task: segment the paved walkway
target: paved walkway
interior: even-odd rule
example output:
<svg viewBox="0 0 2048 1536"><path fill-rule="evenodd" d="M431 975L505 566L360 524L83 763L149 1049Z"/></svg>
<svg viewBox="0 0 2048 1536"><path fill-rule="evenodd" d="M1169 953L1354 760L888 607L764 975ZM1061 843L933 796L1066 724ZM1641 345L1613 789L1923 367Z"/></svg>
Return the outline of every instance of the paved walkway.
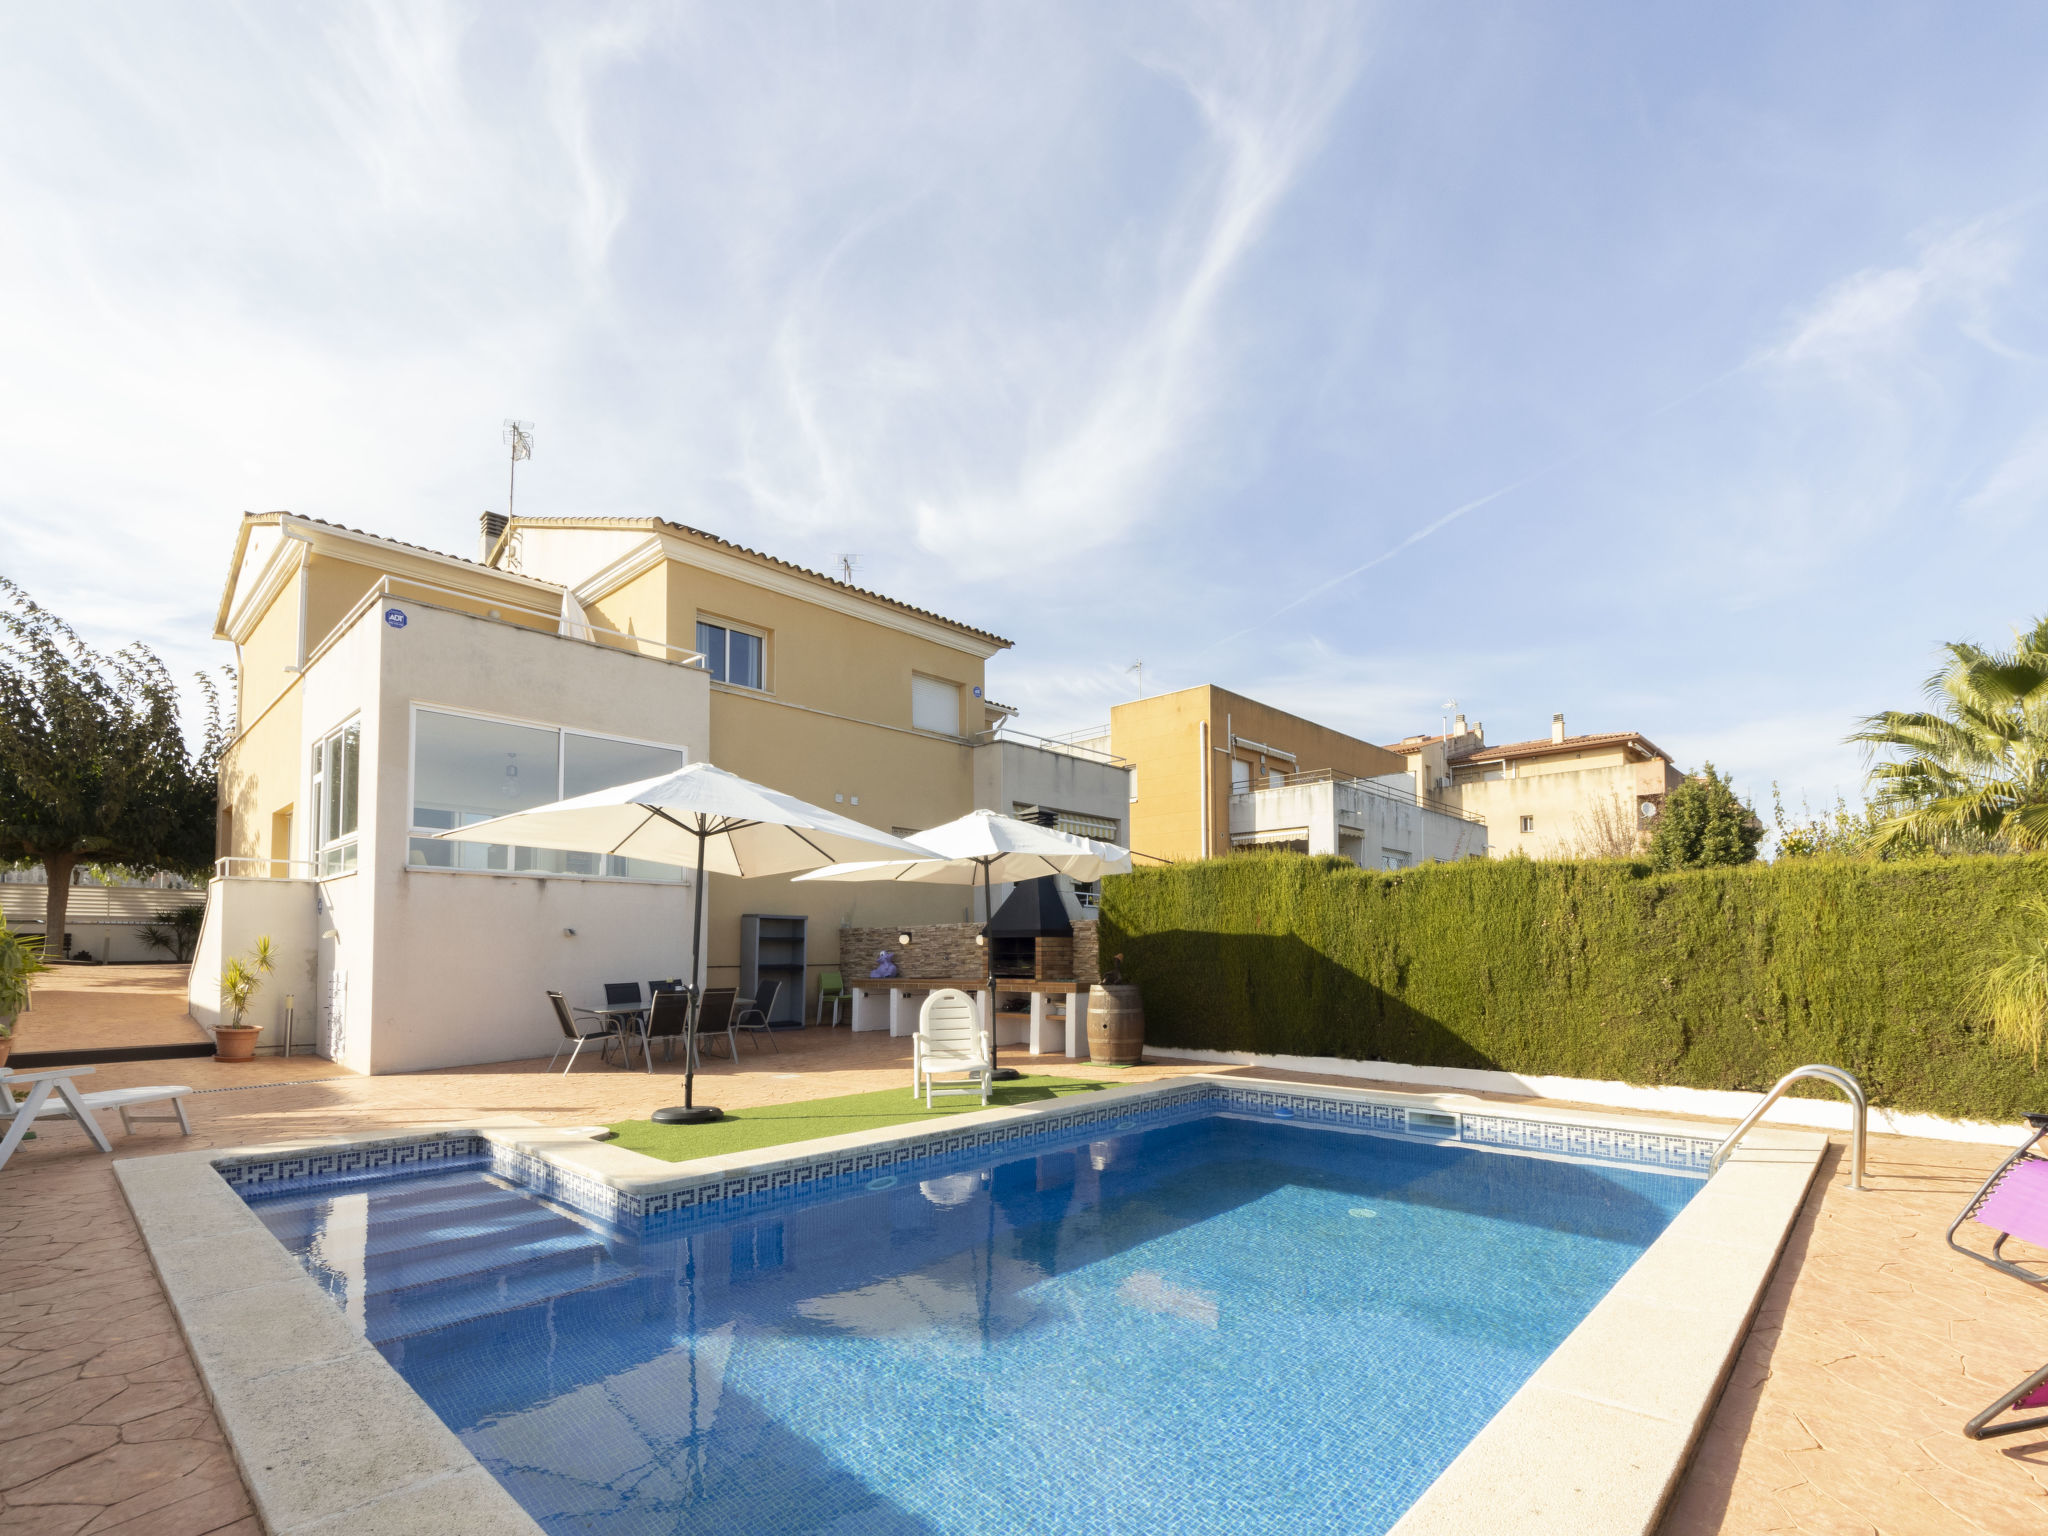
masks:
<svg viewBox="0 0 2048 1536"><path fill-rule="evenodd" d="M174 964L88 965L61 964L34 979L32 1010L17 1017L14 1052L96 1049L204 1042L206 1035L187 1013L186 989L187 966Z"/></svg>
<svg viewBox="0 0 2048 1536"><path fill-rule="evenodd" d="M1973 1445L1955 1431L1997 1389L2048 1357L2048 1299L1945 1252L1940 1236L1952 1211L2000 1155L1997 1149L1878 1137L1872 1144L1869 1194L1848 1194L1845 1169L1831 1165L1814 1188L1736 1372L1665 1526L1664 1534L2041 1532L2048 1529L2048 1435ZM256 1522L110 1171L76 1127L56 1123L0 1173L0 1532L255 1536ZM565 1079L533 1063L374 1079L341 1073L329 1063L298 1059L232 1067L205 1061L103 1066L87 1086L192 1081L194 1138L157 1126L116 1140L116 1157L514 1113L552 1124L586 1124L633 1116L680 1097L677 1077L586 1066ZM699 1099L736 1108L908 1084L906 1041L809 1030L779 1039L785 1049L712 1065L699 1079ZM1018 1056L1033 1069L1137 1082L1206 1068L1160 1064L1124 1071Z"/></svg>

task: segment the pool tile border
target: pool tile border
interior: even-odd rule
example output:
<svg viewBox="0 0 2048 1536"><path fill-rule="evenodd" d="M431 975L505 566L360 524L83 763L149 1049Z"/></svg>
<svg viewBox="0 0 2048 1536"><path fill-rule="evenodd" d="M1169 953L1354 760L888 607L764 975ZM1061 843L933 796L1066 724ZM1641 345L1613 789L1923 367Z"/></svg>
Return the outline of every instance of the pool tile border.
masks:
<svg viewBox="0 0 2048 1536"><path fill-rule="evenodd" d="M1235 1079L1197 1077L958 1117L937 1133L887 1129L688 1163L666 1163L618 1148L593 1147L588 1136L514 1129L463 1129L310 1148L262 1149L217 1156L215 1166L230 1185L247 1194L286 1184L302 1188L482 1158L493 1172L637 1236L654 1238L704 1219L718 1219L811 1196L824 1197L886 1174L938 1173L958 1164L1082 1134L1099 1125L1136 1126L1210 1109L1451 1145L1534 1153L1684 1173L1704 1173L1719 1142L1684 1129L1478 1111L1462 1096L1373 1094L1339 1088L1262 1086ZM1406 1116L1418 1104L1458 1116L1454 1135L1411 1133Z"/></svg>
<svg viewBox="0 0 2048 1536"><path fill-rule="evenodd" d="M1466 1095L1371 1091L1196 1076L954 1118L939 1133L892 1129L673 1165L594 1140L601 1128L555 1129L513 1121L116 1161L115 1172L266 1528L277 1536L386 1524L433 1529L459 1487L466 1532L481 1536L534 1536L541 1530L362 1336L334 1330L334 1303L265 1228L242 1194L276 1186L303 1189L434 1166L484 1166L586 1214L653 1236L695 1219L725 1219L896 1172L929 1173L1108 1125L1150 1124L1206 1108L1494 1152L1590 1158L1620 1166L1700 1174L1720 1142L1691 1125L1547 1110L1506 1113ZM1827 1141L1823 1135L1761 1128L1394 1528L1397 1536L1430 1536L1504 1525L1524 1536L1618 1536L1652 1531L1725 1379ZM379 1437L280 1437L275 1404L317 1395L322 1414L375 1425ZM257 1359L221 1344L222 1307L287 1347ZM1410 1109L1458 1116L1453 1133L1410 1131ZM378 1447L404 1442L409 1453L395 1469ZM223 1267L207 1249L248 1253L249 1261ZM1730 1283L1700 1287L1701 1266L1710 1265Z"/></svg>

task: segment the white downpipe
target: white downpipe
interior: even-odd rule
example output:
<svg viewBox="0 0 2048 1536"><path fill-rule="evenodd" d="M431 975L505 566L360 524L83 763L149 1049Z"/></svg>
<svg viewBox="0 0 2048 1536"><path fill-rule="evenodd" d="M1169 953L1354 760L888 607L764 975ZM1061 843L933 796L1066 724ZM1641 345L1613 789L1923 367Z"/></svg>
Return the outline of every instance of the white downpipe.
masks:
<svg viewBox="0 0 2048 1536"><path fill-rule="evenodd" d="M1200 774L1201 818L1200 824L1202 858L1211 857L1210 834L1211 806L1209 748L1209 728L1207 720L1198 723L1201 770Z"/></svg>

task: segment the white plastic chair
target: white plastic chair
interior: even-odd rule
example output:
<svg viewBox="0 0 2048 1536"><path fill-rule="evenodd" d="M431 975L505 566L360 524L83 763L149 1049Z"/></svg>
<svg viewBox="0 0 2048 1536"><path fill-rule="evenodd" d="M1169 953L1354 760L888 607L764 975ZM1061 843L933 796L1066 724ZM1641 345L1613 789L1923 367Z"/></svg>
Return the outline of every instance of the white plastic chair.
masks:
<svg viewBox="0 0 2048 1536"><path fill-rule="evenodd" d="M913 1097L922 1091L929 1109L934 1095L979 1093L984 1106L989 1102L992 1089L992 1044L989 1033L982 1028L978 1010L973 1000L961 990L947 988L930 993L920 1009L918 1033L913 1036ZM942 1088L934 1086L934 1073L966 1073L966 1085Z"/></svg>

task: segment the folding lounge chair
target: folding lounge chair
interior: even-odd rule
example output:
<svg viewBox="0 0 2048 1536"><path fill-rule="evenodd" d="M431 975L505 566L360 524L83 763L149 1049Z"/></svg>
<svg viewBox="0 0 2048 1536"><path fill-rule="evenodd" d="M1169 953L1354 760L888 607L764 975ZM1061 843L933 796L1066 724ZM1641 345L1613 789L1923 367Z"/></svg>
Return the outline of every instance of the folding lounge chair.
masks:
<svg viewBox="0 0 2048 1536"><path fill-rule="evenodd" d="M4 1165L37 1118L56 1117L76 1119L101 1151L113 1150L95 1119L96 1112L111 1109L119 1112L124 1133L132 1134L138 1123L177 1123L185 1135L192 1135L183 1100L193 1090L181 1085L144 1086L84 1093L78 1092L72 1079L93 1073L92 1067L72 1067L24 1073L0 1067L0 1124L7 1127L4 1141L0 1141L0 1167ZM143 1115L133 1112L143 1105L169 1103L174 1114ZM29 1085L28 1098L16 1105L10 1087L14 1084Z"/></svg>
<svg viewBox="0 0 2048 1536"><path fill-rule="evenodd" d="M918 1032L913 1038L913 1096L923 1091L929 1109L935 1095L978 1093L986 1106L992 1092L992 1053L989 1035L981 1026L979 1012L973 1000L961 990L946 988L931 993L922 1005ZM933 1073L966 1073L966 1085L941 1088L934 1086Z"/></svg>
<svg viewBox="0 0 2048 1536"><path fill-rule="evenodd" d="M2004 1244L2012 1237L2048 1250L2048 1149L2039 1148L2048 1131L2048 1113L2024 1116L2035 1133L1991 1174L1948 1230L1947 1241L1954 1250L2031 1285L2048 1289L2048 1266L2031 1269L2003 1255ZM1964 1434L1976 1440L2048 1427L2048 1413L1992 1424L2001 1413L2048 1407L2048 1364L2044 1366L1992 1402L1964 1426ZM1964 1222L1972 1220L1998 1233L1988 1254L1967 1248L1955 1240Z"/></svg>

